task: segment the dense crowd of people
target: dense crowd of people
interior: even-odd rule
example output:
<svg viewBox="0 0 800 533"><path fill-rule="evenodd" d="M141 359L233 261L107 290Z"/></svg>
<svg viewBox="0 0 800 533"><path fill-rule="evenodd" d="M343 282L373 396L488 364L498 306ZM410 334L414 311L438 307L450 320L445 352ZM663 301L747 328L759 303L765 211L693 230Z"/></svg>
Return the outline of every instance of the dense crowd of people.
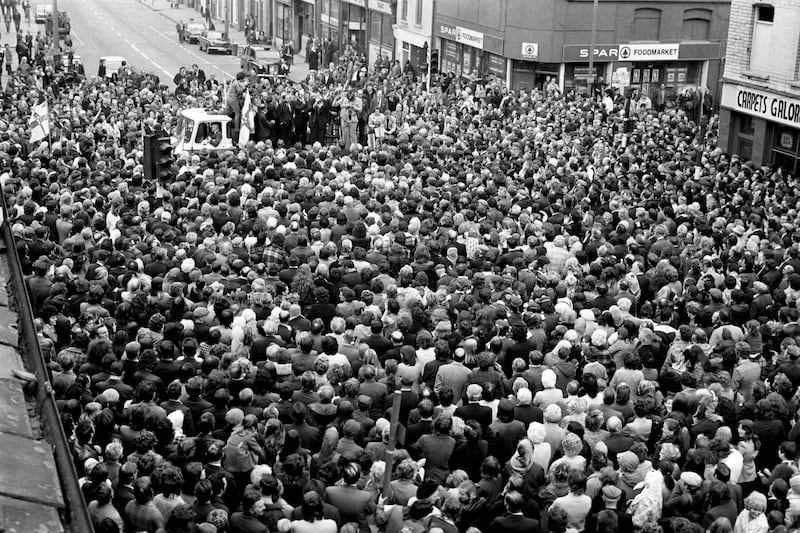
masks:
<svg viewBox="0 0 800 533"><path fill-rule="evenodd" d="M717 123L673 107L644 111L626 124L624 99L596 101L549 84L540 90L514 92L497 80L446 76L427 83L384 67L367 72L355 62L297 84L264 82L242 75L227 92L186 72L187 82L176 94L148 77L91 78L70 89L58 75L38 86L26 82L36 71L13 77L1 117L0 176L36 319L39 343L46 360L87 505L97 532L420 532L757 533L799 531L800 489L797 450L800 266L796 178L776 169L760 168L716 147ZM173 128L179 108L217 104L235 115L243 92L250 91L264 116L276 110L244 147L180 157L169 182L155 183L144 176L141 131L147 121ZM31 108L46 97L51 104L53 138L31 146L26 133ZM318 104L342 131L320 128ZM307 118L297 102L312 103Z"/></svg>

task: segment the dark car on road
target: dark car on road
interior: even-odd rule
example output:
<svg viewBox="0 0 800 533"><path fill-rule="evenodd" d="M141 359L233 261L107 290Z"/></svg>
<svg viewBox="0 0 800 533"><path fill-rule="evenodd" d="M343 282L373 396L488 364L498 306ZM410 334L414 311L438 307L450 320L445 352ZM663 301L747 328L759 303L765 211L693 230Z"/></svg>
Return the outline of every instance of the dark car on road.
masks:
<svg viewBox="0 0 800 533"><path fill-rule="evenodd" d="M279 51L275 50L268 46L251 45L247 45L242 52L240 60L240 65L243 71L254 72L260 77L278 74L278 67L280 63L281 55Z"/></svg>
<svg viewBox="0 0 800 533"><path fill-rule="evenodd" d="M185 38L188 43L193 44L198 42L200 37L207 29L206 25L201 22L189 21L185 26Z"/></svg>
<svg viewBox="0 0 800 533"><path fill-rule="evenodd" d="M217 31L209 31L207 30L202 33L198 40L200 51L204 51L207 53L216 52L228 54L232 54L232 42L225 36L223 32Z"/></svg>

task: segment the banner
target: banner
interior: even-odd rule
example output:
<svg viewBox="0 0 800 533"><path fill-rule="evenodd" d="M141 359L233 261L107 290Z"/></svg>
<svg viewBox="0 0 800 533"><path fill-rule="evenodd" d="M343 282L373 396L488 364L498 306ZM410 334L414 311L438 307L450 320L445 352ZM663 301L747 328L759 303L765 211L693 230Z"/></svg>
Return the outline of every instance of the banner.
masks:
<svg viewBox="0 0 800 533"><path fill-rule="evenodd" d="M239 146L244 146L249 141L251 132L254 127L255 108L253 107L249 91L246 91L241 113L241 123L238 142Z"/></svg>
<svg viewBox="0 0 800 533"><path fill-rule="evenodd" d="M28 122L28 124L31 130L30 137L30 142L38 142L50 135L50 126L48 105L46 101L33 107L31 116Z"/></svg>

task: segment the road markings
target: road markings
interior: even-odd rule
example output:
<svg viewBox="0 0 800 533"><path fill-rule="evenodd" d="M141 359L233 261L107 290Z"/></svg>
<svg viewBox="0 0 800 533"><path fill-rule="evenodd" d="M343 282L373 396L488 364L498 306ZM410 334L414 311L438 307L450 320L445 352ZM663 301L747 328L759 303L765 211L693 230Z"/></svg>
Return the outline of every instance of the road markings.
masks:
<svg viewBox="0 0 800 533"><path fill-rule="evenodd" d="M186 52L198 60L198 61L218 70L225 75L229 75L227 71L217 65L211 63L207 57L203 57L199 55L193 50L180 43L175 43L173 37L154 27L150 25L150 29L157 33L162 37L168 40L171 44L175 45L176 44Z"/></svg>
<svg viewBox="0 0 800 533"><path fill-rule="evenodd" d="M155 61L148 56L143 52L134 44L125 38L125 41L129 46L143 57L147 61L151 63L155 66L161 71L165 73L168 78L171 78L172 74Z"/></svg>
<svg viewBox="0 0 800 533"><path fill-rule="evenodd" d="M85 43L82 40L73 29L72 31L71 29L71 35L74 41L76 41L79 46L84 46Z"/></svg>

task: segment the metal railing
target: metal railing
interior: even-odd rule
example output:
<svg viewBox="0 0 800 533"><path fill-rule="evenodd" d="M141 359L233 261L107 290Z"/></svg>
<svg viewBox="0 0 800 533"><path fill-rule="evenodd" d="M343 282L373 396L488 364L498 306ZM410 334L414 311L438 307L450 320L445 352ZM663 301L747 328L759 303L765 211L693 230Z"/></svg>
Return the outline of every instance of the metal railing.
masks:
<svg viewBox="0 0 800 533"><path fill-rule="evenodd" d="M36 398L36 406L38 414L41 418L44 437L53 451L56 468L65 504L65 529L72 532L93 533L93 527L83 494L78 483L78 476L56 404L46 364L36 334L31 302L8 218L8 210L5 194L0 194L0 201L6 223L2 224L2 239L5 244L10 276L9 304L18 315L18 349L28 370L37 377Z"/></svg>

